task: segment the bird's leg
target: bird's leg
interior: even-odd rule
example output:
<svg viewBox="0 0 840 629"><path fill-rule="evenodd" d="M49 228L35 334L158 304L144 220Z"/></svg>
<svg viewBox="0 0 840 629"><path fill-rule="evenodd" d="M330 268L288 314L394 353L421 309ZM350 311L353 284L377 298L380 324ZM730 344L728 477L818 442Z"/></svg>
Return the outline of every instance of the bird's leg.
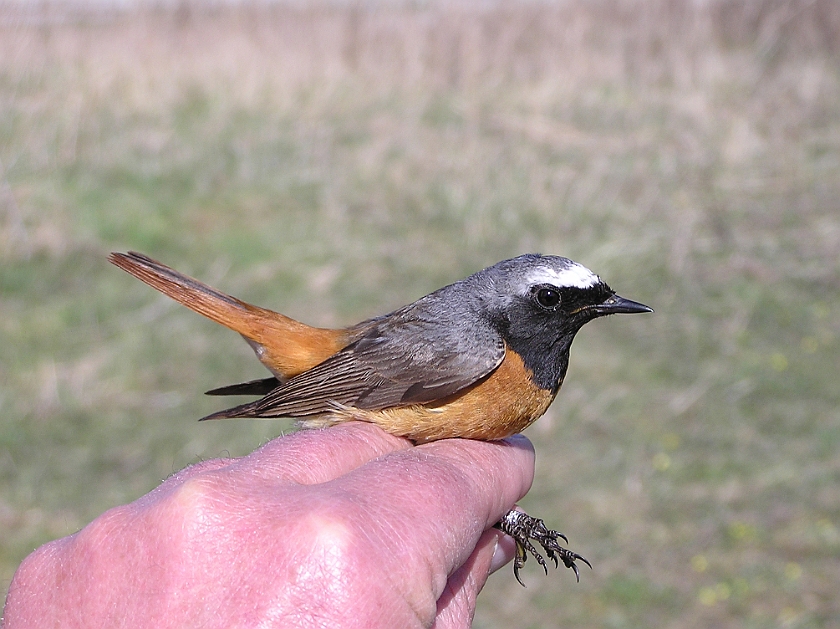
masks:
<svg viewBox="0 0 840 629"><path fill-rule="evenodd" d="M546 561L534 545L532 539L540 545L549 559L553 561L557 568L561 560L567 568L572 568L579 582L579 571L575 561L580 560L591 568L590 562L580 555L560 545L557 540L561 539L568 544L566 536L554 530L547 529L542 519L532 517L521 511L511 510L494 526L514 539L516 543L516 556L514 560L514 574L519 583L524 586L519 573L526 560L529 553L533 556L548 574Z"/></svg>

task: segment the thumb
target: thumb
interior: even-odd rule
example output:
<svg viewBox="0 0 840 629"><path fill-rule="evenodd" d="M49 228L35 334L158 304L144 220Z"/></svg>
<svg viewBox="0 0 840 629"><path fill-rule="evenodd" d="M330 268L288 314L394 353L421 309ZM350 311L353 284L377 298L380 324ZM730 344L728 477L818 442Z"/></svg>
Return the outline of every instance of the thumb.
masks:
<svg viewBox="0 0 840 629"><path fill-rule="evenodd" d="M500 541L504 534L492 528L483 533L473 552L465 563L450 576L446 586L438 601L436 619L433 629L470 629L475 612L477 598L495 564L494 557L501 550Z"/></svg>

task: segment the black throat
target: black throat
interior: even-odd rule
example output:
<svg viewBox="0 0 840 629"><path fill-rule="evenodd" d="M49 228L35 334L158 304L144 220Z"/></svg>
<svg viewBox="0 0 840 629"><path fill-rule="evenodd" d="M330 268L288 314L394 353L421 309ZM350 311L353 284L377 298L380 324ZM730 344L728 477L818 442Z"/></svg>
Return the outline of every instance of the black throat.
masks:
<svg viewBox="0 0 840 629"><path fill-rule="evenodd" d="M574 333L562 335L559 339L554 335L539 335L528 338L509 336L505 338L508 347L521 357L526 368L531 372L535 384L541 388L556 394L562 384L568 368L571 344L574 337Z"/></svg>

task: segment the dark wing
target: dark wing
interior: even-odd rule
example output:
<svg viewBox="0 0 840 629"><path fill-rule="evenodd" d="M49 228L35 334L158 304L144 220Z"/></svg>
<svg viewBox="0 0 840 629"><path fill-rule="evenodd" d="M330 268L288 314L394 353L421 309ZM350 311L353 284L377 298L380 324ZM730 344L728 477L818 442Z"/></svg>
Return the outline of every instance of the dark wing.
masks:
<svg viewBox="0 0 840 629"><path fill-rule="evenodd" d="M428 318L422 319L399 312L371 326L361 338L313 368L281 384L259 400L211 415L206 418L304 416L327 412L340 405L372 410L429 402L452 395L489 374L502 363L505 352L504 342L496 331L475 321L465 322L465 329L453 328L452 323Z"/></svg>
<svg viewBox="0 0 840 629"><path fill-rule="evenodd" d="M262 396L268 393L277 387L280 383L279 379L275 377L260 379L216 388L205 392L205 395L218 396L245 395L258 395Z"/></svg>

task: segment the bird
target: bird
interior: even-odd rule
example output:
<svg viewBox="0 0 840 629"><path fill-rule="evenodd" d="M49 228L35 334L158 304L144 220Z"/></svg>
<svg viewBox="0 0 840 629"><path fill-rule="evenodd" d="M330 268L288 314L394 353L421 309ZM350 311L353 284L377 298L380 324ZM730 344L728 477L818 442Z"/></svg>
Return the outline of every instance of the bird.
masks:
<svg viewBox="0 0 840 629"><path fill-rule="evenodd" d="M586 322L608 315L654 312L649 306L621 297L587 267L564 257L531 253L504 260L448 285L394 311L341 329L312 327L274 311L241 301L138 252L112 253L108 261L190 309L240 334L272 376L206 391L209 396L256 395L258 399L207 415L200 421L230 418L295 418L303 428L322 428L353 420L373 423L387 432L418 444L448 438L498 440L521 432L544 414L562 386L568 369L571 343ZM530 553L547 573L547 564L533 542L559 567L559 559L580 578L576 560L591 565L583 556L560 545L559 540L569 543L565 535L545 526L543 521L512 508L495 526L516 540L514 575L521 584L520 571Z"/></svg>

